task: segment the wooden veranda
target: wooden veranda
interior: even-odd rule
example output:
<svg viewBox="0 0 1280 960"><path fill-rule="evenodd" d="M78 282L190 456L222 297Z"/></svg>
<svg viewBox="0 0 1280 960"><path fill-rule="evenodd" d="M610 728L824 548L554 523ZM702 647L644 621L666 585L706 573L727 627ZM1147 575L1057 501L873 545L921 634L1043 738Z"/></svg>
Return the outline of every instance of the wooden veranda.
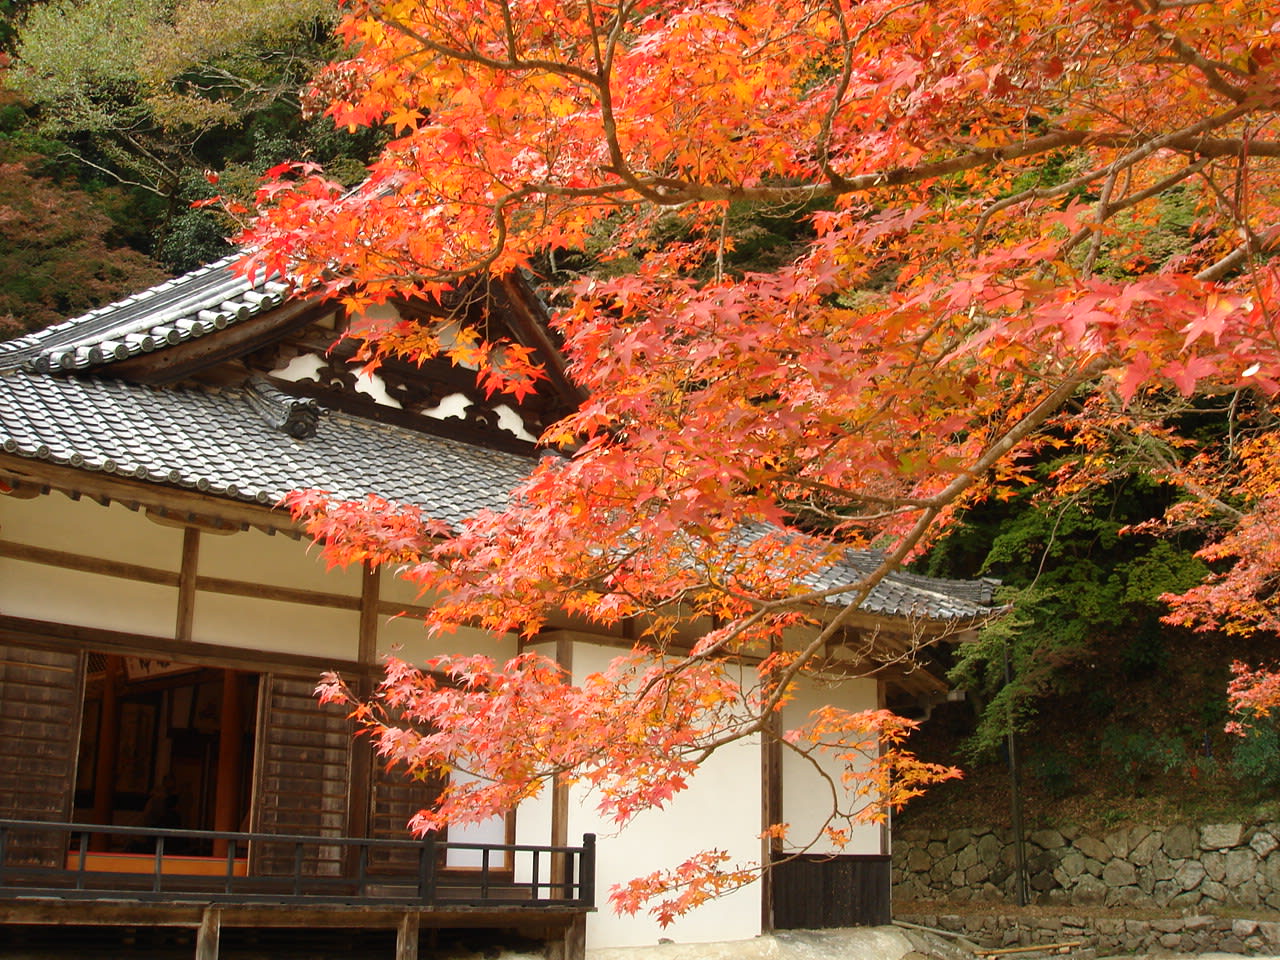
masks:
<svg viewBox="0 0 1280 960"><path fill-rule="evenodd" d="M429 837L419 841L145 828L0 819L0 924L166 926L195 928L195 960L217 960L223 927L395 929L397 960L417 958L419 930L444 927L509 928L544 941L553 960L575 960L583 954L585 915L594 908L595 837L586 835L581 846L448 843ZM106 836L135 853L96 853L94 848ZM479 865L462 869L444 866L450 852L465 854ZM313 865L324 861L342 864L339 870L320 873ZM195 856L183 851L217 849L217 856Z"/></svg>

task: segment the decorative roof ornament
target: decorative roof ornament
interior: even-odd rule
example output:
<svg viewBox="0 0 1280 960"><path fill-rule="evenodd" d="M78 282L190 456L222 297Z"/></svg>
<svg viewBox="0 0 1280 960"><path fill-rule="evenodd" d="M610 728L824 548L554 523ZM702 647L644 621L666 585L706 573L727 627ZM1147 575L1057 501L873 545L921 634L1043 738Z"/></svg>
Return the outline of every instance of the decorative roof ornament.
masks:
<svg viewBox="0 0 1280 960"><path fill-rule="evenodd" d="M297 441L315 436L323 411L315 399L294 397L281 390L262 377L251 377L246 384L250 401L270 426L285 433Z"/></svg>

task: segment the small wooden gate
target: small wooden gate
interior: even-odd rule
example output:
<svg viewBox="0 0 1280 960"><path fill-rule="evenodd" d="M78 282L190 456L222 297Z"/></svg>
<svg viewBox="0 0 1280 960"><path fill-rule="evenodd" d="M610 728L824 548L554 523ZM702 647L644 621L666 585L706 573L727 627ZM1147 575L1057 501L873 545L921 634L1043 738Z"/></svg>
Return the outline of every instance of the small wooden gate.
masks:
<svg viewBox="0 0 1280 960"><path fill-rule="evenodd" d="M890 894L891 857L883 855L819 855L807 854L790 858L782 857L772 866L773 924L776 929L812 929L887 924L891 922Z"/></svg>

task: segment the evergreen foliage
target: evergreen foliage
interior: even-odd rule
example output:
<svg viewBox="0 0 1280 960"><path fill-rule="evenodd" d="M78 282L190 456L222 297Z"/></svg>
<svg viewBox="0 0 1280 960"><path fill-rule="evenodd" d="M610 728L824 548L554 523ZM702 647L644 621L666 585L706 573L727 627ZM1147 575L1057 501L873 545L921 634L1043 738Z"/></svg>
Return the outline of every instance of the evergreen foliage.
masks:
<svg viewBox="0 0 1280 960"><path fill-rule="evenodd" d="M1138 476L1080 493L1065 503L1038 500L1035 488L1007 502L982 505L928 558L927 572L940 575L988 575L1003 580L1002 600L1010 606L1009 615L983 629L977 642L961 647L950 680L973 693L983 708L966 751L972 756L991 756L1010 730L1026 730L1035 718L1039 701L1047 695L1071 695L1086 700L1085 667L1104 653L1118 664L1122 682L1160 671L1171 643L1179 642L1182 633L1160 623L1162 593L1184 591L1202 579L1206 566L1194 556L1195 545L1125 531L1127 527L1160 516L1168 502L1170 491ZM1005 684L1005 652L1010 662L1012 682Z"/></svg>

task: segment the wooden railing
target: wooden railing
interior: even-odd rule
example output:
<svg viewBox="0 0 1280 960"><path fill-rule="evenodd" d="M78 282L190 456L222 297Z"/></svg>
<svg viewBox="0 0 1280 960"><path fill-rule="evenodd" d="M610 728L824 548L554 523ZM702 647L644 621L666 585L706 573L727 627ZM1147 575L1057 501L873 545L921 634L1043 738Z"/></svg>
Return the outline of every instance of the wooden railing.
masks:
<svg viewBox="0 0 1280 960"><path fill-rule="evenodd" d="M0 898L49 895L64 898L225 903L309 903L332 902L429 907L466 906L589 908L594 907L595 835L586 834L581 847L441 842L430 837L420 840L389 840L36 822L0 819ZM450 851L465 851L479 866L453 869L444 864ZM192 856L186 851L225 847L225 854L209 857ZM146 852L100 853L94 846L121 846ZM256 868L259 860L272 863L270 874Z"/></svg>

